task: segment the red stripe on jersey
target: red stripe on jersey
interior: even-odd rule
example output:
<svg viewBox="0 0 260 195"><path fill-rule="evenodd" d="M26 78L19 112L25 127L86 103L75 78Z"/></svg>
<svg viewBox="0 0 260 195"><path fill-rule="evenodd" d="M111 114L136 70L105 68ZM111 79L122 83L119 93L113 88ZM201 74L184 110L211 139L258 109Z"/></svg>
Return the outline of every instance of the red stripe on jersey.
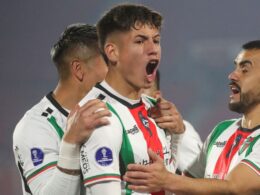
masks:
<svg viewBox="0 0 260 195"><path fill-rule="evenodd" d="M149 148L153 150L153 151L161 156L161 158L164 158L162 144L158 136L157 132L157 128L155 125L148 117L147 111L144 104L142 104L142 105L132 109L129 109L137 124L139 128L142 132L148 147ZM164 191L159 191L161 192L151 193L153 195L163 195L165 194Z"/></svg>
<svg viewBox="0 0 260 195"><path fill-rule="evenodd" d="M29 176L28 175L27 182L28 183L30 183L34 178L47 170L52 169L50 168L56 167L57 163L56 161L55 164L51 164L47 166L40 169Z"/></svg>
<svg viewBox="0 0 260 195"><path fill-rule="evenodd" d="M214 176L217 176L218 179L224 179L227 174L232 160L235 155L238 151L245 140L251 132L247 131L247 132L239 130L238 128L235 133L229 138L224 148L219 157L215 166L214 172Z"/></svg>
<svg viewBox="0 0 260 195"><path fill-rule="evenodd" d="M120 175L112 174L111 175L107 174L102 174L104 175L99 175L94 177L88 178L84 180L84 184L90 183L94 181L100 180L111 179L116 179L121 180Z"/></svg>

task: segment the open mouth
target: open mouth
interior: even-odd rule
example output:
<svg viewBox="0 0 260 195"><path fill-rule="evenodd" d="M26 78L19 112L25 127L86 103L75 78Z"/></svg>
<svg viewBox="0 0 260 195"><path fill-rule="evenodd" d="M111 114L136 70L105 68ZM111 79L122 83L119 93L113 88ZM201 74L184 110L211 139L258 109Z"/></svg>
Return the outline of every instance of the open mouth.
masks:
<svg viewBox="0 0 260 195"><path fill-rule="evenodd" d="M232 81L229 85L232 93L235 94L241 93L240 92L241 90L239 86L237 86L239 85L233 82Z"/></svg>
<svg viewBox="0 0 260 195"><path fill-rule="evenodd" d="M159 63L159 61L157 60L153 60L149 61L146 67L146 71L147 75L152 75L156 69Z"/></svg>

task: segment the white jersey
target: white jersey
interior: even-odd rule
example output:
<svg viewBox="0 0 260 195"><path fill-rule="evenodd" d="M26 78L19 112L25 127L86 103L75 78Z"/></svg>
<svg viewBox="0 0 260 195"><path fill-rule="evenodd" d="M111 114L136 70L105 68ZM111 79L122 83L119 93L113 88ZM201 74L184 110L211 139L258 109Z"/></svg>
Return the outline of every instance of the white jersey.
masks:
<svg viewBox="0 0 260 195"><path fill-rule="evenodd" d="M207 139L203 146L202 152L196 162L188 169L188 173L195 177L201 178L203 177L208 178L225 179L226 177L232 170L235 167L240 163L244 163L255 171L259 176L260 174L260 125L253 129L246 129L241 127L241 119L236 119L224 121L217 125Z"/></svg>
<svg viewBox="0 0 260 195"><path fill-rule="evenodd" d="M183 135L182 140L178 148L178 170L182 172L186 170L196 159L197 156L199 155L202 148L203 143L202 142L199 135L194 128L189 122L184 120L185 130L185 131Z"/></svg>
<svg viewBox="0 0 260 195"><path fill-rule="evenodd" d="M58 159L61 140L64 133L63 129L65 129L67 120L68 112L61 107L52 96L52 93L50 93L37 104L28 111L24 115L15 128L13 136L13 147L16 163L20 172L23 184L23 195L34 194L32 195L41 194L47 195L48 194L62 195L66 194L73 195L78 195L80 186L80 177L66 174L58 170L56 167Z"/></svg>
<svg viewBox="0 0 260 195"><path fill-rule="evenodd" d="M95 130L87 142L81 147L81 169L83 174L84 184L87 188L94 184L99 184L105 181L116 181L121 182L121 178L125 173L127 165L131 163L136 163L146 165L151 162L147 153L147 149L150 148L158 154L164 159L165 164L169 170L174 171L174 167L175 159L172 158L170 142L171 136L166 134L164 130L159 128L155 123L148 115L148 110L153 104L151 101L144 97L140 100L130 100L122 96L112 89L105 81L100 84L96 85L80 103L83 104L88 100L98 98L103 100L107 105L113 116L107 118L110 122L108 126L103 126ZM121 194L130 194L135 195L139 194L146 195L143 193L139 193L128 190L126 184L122 181L122 190ZM159 192L158 194L165 194L165 192Z"/></svg>

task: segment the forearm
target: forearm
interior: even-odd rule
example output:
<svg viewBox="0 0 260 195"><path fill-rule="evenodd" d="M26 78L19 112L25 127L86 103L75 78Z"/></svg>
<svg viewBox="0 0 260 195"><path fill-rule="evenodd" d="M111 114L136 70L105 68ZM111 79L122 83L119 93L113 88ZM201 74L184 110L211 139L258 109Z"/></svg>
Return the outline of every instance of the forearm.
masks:
<svg viewBox="0 0 260 195"><path fill-rule="evenodd" d="M42 174L33 180L29 185L30 188L33 194L34 195L54 195L52 194L59 195L75 195L79 194L80 186L80 176L75 176L66 174L60 171L56 168L54 170L50 170L49 172Z"/></svg>
<svg viewBox="0 0 260 195"><path fill-rule="evenodd" d="M79 150L79 146L61 141L59 156L58 160L57 167L51 170L45 172L41 174L31 182L30 187L32 190L33 194L42 195L55 194L59 195L60 194L70 194L74 195L79 193L80 185L80 173Z"/></svg>
<svg viewBox="0 0 260 195"><path fill-rule="evenodd" d="M103 194L110 195L121 195L121 185L119 181L105 181L107 182L103 182L97 183L86 188L89 188L91 192L91 194L96 195L105 195ZM88 195L87 190L85 194Z"/></svg>
<svg viewBox="0 0 260 195"><path fill-rule="evenodd" d="M197 195L201 195L205 194L206 195L211 194L209 195L214 195L223 194L221 195L228 194L235 194L232 190L232 186L229 182L224 180L208 179L197 179L171 174L169 173L163 187L165 189L164 190L172 192L178 195L179 194Z"/></svg>

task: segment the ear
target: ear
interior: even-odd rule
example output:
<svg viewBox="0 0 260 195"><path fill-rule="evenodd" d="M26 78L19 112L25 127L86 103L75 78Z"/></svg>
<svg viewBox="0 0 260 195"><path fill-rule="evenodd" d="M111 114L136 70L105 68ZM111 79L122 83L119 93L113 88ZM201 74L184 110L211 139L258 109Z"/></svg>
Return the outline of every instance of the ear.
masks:
<svg viewBox="0 0 260 195"><path fill-rule="evenodd" d="M82 66L82 62L80 60L76 59L72 61L71 64L71 72L74 77L80 81L83 81L84 75L84 71Z"/></svg>
<svg viewBox="0 0 260 195"><path fill-rule="evenodd" d="M118 46L117 48L116 44L109 42L111 43L106 43L104 47L105 54L106 54L109 60L112 64L116 64L116 63L118 60L119 53L118 52Z"/></svg>

